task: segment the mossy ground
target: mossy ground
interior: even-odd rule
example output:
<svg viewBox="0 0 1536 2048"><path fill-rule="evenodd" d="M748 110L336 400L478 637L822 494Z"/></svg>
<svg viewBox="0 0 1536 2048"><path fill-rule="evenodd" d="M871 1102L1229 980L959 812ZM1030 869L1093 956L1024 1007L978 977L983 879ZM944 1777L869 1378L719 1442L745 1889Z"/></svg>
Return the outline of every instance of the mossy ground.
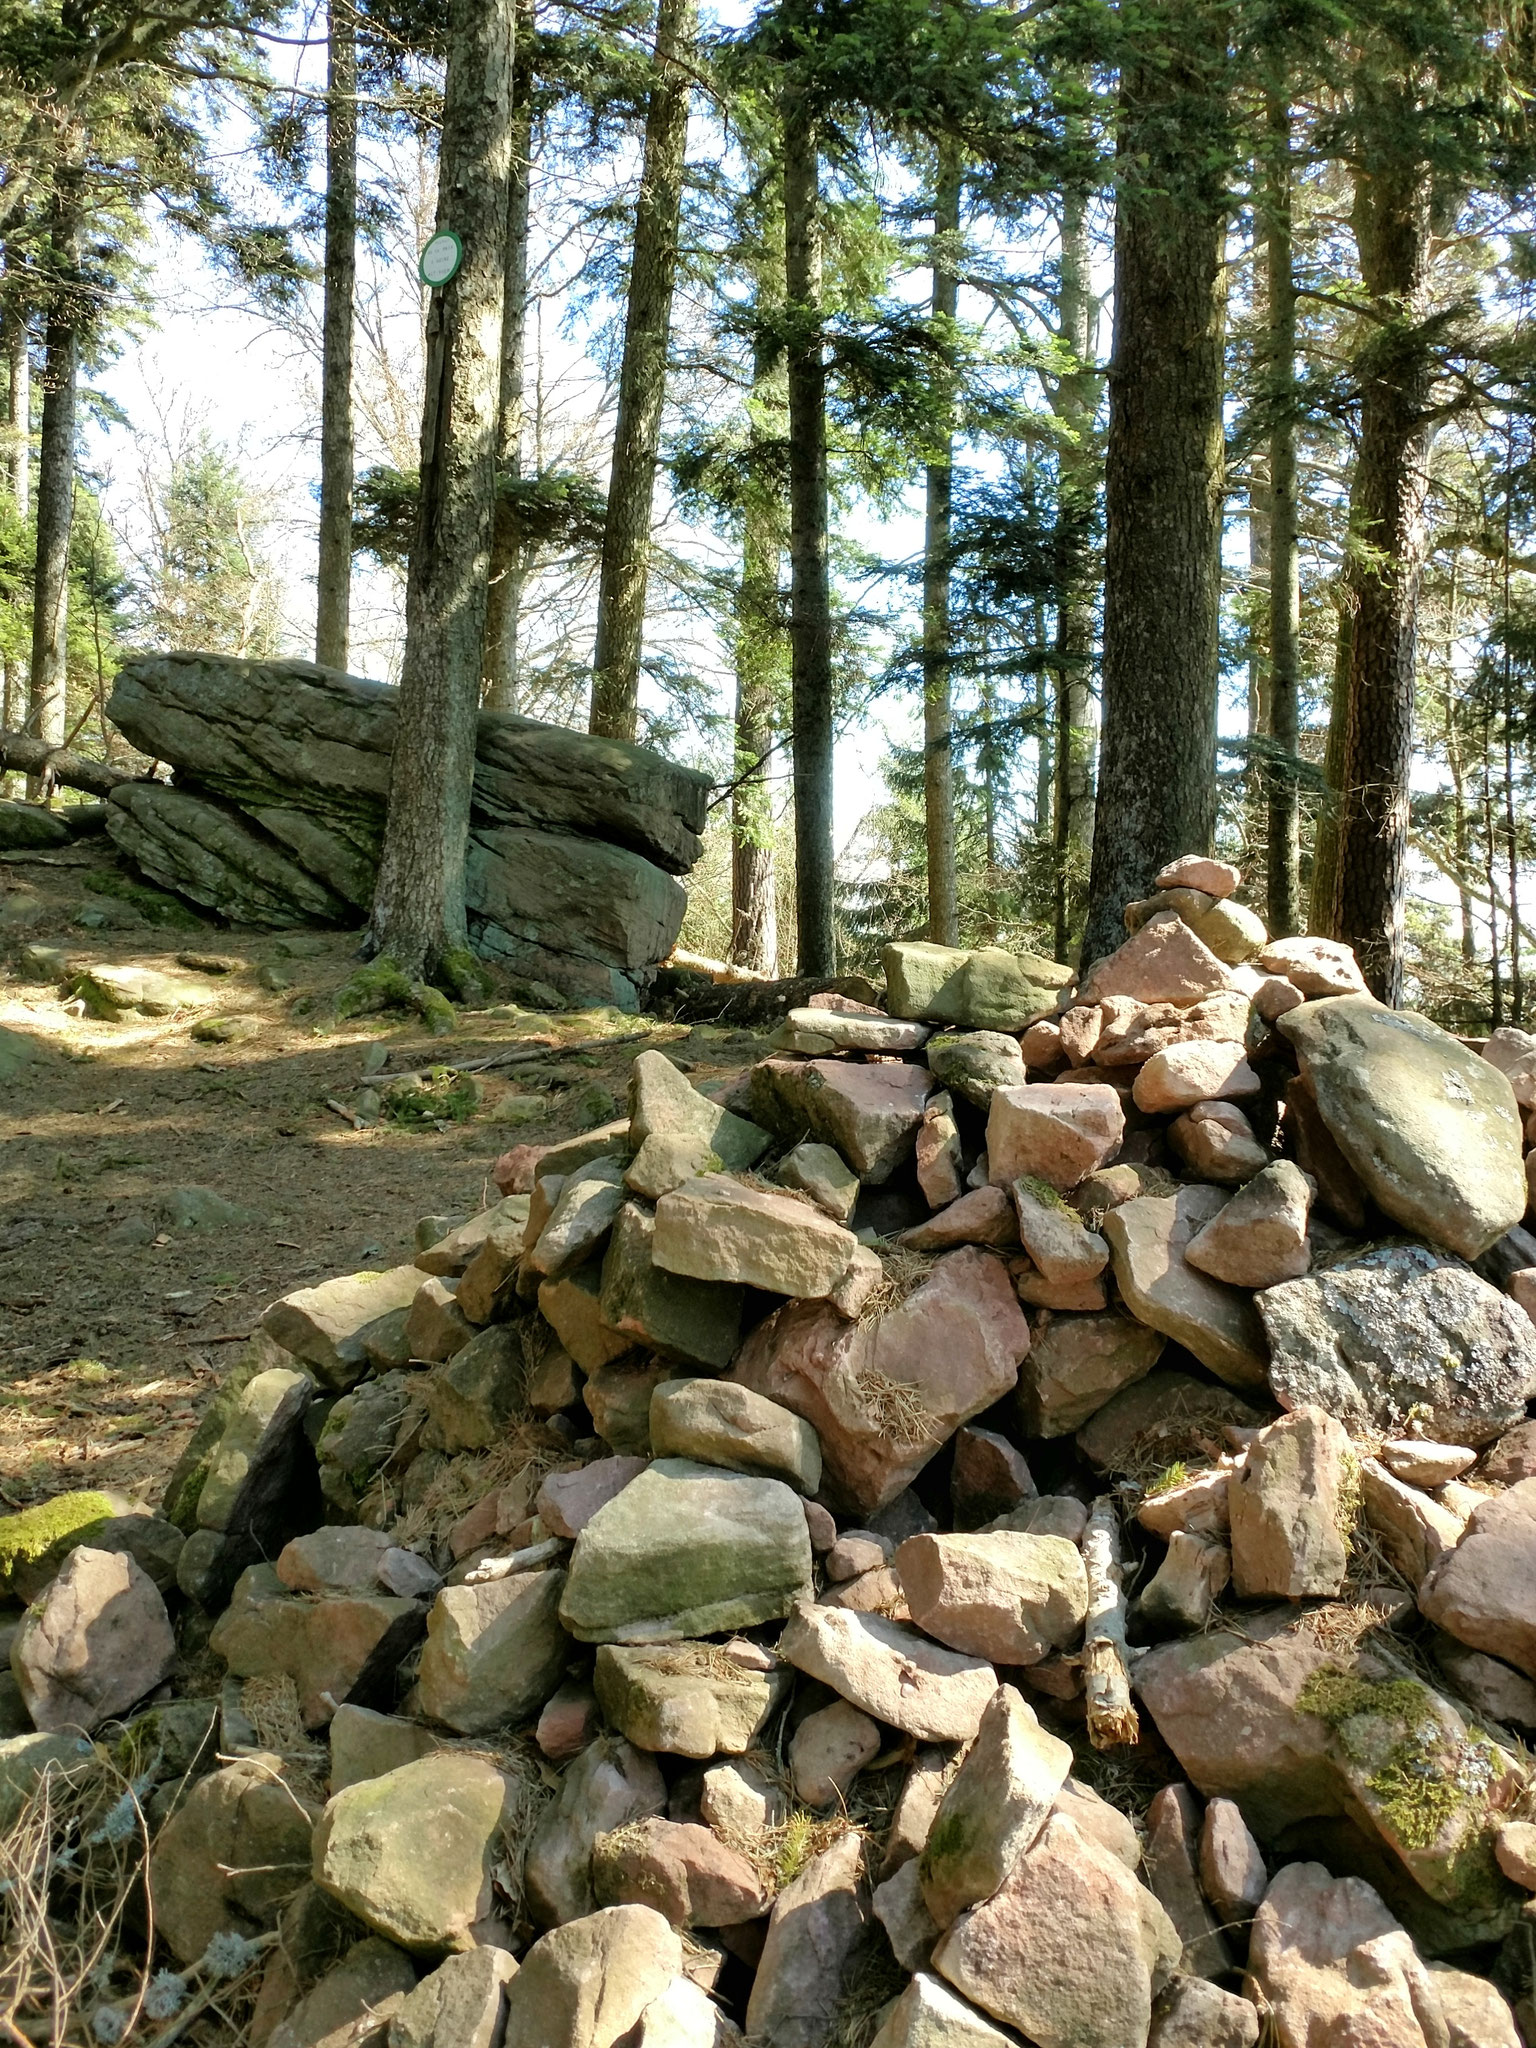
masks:
<svg viewBox="0 0 1536 2048"><path fill-rule="evenodd" d="M0 1519L0 1592L8 1592L14 1571L43 1557L54 1545L116 1513L112 1499L97 1490L62 1493L40 1504Z"/></svg>

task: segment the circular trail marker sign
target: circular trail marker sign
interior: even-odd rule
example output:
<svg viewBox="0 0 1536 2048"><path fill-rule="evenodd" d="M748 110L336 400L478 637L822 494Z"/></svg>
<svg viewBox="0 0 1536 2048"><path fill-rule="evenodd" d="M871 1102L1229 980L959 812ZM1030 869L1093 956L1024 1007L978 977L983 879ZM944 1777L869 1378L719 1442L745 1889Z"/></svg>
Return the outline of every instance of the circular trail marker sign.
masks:
<svg viewBox="0 0 1536 2048"><path fill-rule="evenodd" d="M419 275L422 282L434 290L445 286L458 272L463 260L463 245L457 233L445 229L434 233L423 248L419 260Z"/></svg>

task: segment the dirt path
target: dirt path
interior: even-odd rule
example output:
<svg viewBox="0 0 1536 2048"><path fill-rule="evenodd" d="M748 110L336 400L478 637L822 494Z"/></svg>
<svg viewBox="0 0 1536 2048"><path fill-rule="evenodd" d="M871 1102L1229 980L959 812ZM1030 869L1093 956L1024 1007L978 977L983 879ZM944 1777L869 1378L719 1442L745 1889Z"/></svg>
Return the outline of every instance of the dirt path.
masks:
<svg viewBox="0 0 1536 2048"><path fill-rule="evenodd" d="M111 1486L153 1500L207 1397L265 1306L279 1294L329 1273L410 1259L418 1216L464 1217L483 1205L495 1156L520 1139L543 1143L618 1114L634 1044L486 1075L481 1104L465 1123L405 1129L385 1119L360 1132L326 1107L327 1097L353 1104L382 1052L389 1074L515 1048L631 1035L649 1023L607 1010L550 1017L508 1007L465 1014L453 1039L429 1039L418 1020L375 1018L337 1024L329 1000L357 966L355 935L165 927L100 887L118 874L106 850L82 845L53 861L0 859L0 943L13 961L24 944L64 947L72 963L130 963L175 973L207 998L173 1017L101 1021L78 1013L53 986L11 970L0 984L0 1027L24 1041L0 1040L0 1512L75 1485ZM711 1027L655 1026L651 1043L667 1045L700 1083L741 1067L760 1042ZM176 1223L176 1193L207 1189L233 1209L198 1227ZM250 1036L222 1045L194 1040L191 1027L207 1016L251 1018ZM178 964L178 954L227 958L231 971L219 975ZM523 1098L524 1122L505 1121L512 1096Z"/></svg>

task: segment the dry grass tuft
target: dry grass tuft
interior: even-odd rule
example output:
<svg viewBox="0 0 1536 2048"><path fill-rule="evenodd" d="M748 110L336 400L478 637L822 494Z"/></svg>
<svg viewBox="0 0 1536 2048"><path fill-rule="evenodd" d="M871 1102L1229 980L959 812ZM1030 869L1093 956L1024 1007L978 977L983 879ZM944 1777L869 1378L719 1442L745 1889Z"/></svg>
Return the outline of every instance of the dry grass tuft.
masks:
<svg viewBox="0 0 1536 2048"><path fill-rule="evenodd" d="M916 1252L899 1246L879 1244L875 1248L882 1261L883 1274L861 1309L858 1320L860 1327L876 1322L900 1308L931 1274L938 1262L938 1255Z"/></svg>
<svg viewBox="0 0 1536 2048"><path fill-rule="evenodd" d="M241 1687L241 1708L255 1732L259 1746L283 1759L285 1774L301 1797L312 1797L321 1805L325 1804L329 1756L328 1745L312 1740L304 1727L296 1684L287 1673L274 1676L259 1676L246 1679Z"/></svg>
<svg viewBox="0 0 1536 2048"><path fill-rule="evenodd" d="M449 1459L434 1476L420 1501L403 1511L391 1529L396 1542L406 1547L443 1545L452 1527L487 1495L510 1484L521 1474L528 1473L530 1502L544 1476L563 1456L531 1421L514 1425L502 1443L483 1453L464 1453Z"/></svg>
<svg viewBox="0 0 1536 2048"><path fill-rule="evenodd" d="M925 1404L918 1389L907 1383L892 1378L871 1364L865 1364L853 1371L852 1382L869 1422L896 1445L913 1445L943 1442L945 1433Z"/></svg>

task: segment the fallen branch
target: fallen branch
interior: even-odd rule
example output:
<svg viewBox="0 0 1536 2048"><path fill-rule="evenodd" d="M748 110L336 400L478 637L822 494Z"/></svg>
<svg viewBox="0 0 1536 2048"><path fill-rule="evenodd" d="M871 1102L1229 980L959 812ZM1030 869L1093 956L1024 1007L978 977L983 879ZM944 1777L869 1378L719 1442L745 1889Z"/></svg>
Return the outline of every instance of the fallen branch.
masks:
<svg viewBox="0 0 1536 2048"><path fill-rule="evenodd" d="M1081 1545L1088 1581L1088 1604L1082 1661L1089 1737L1096 1750L1139 1742L1139 1719L1132 1703L1126 1656L1126 1606L1121 1565L1121 1532L1117 1507L1111 1495L1096 1498Z"/></svg>
<svg viewBox="0 0 1536 2048"><path fill-rule="evenodd" d="M520 1049L470 1061L442 1062L451 1065L454 1072L461 1074L479 1072L495 1068L526 1064L547 1059L623 1047L657 1035L656 1031L645 1031L617 1038L598 1038L562 1044L554 1043L532 1049ZM382 1068L378 1074L369 1079L391 1078Z"/></svg>
<svg viewBox="0 0 1536 2048"><path fill-rule="evenodd" d="M347 1122L357 1131L363 1131L370 1127L363 1117L336 1098L326 1097L323 1105L330 1111Z"/></svg>
<svg viewBox="0 0 1536 2048"><path fill-rule="evenodd" d="M115 769L106 763L79 755L65 748L54 747L36 737L0 728L0 771L19 770L53 784L62 784L105 800L117 786L144 780L141 776Z"/></svg>

